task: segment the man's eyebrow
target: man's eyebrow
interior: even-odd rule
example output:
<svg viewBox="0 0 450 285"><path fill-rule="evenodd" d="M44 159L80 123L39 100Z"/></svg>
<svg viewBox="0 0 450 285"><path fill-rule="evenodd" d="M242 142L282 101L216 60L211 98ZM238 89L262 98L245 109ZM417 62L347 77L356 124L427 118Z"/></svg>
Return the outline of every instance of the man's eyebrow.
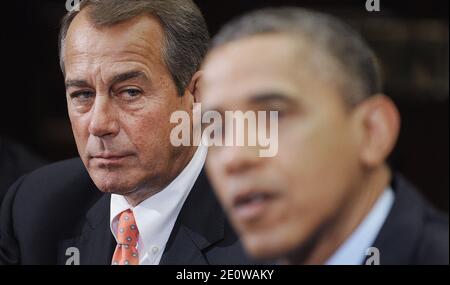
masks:
<svg viewBox="0 0 450 285"><path fill-rule="evenodd" d="M65 83L66 89L70 87L76 87L83 88L88 87L90 86L88 82L84 80L67 80Z"/></svg>
<svg viewBox="0 0 450 285"><path fill-rule="evenodd" d="M112 86L121 82L126 81L132 79L138 78L142 78L146 80L148 80L148 78L147 76L144 72L140 71L130 71L128 72L127 72L115 75L110 81L110 86Z"/></svg>
<svg viewBox="0 0 450 285"><path fill-rule="evenodd" d="M144 72L140 71L128 71L130 72L126 72L118 74L112 77L113 78L109 81L111 86L124 81L136 78L141 78L148 79L147 75ZM66 89L70 87L74 87L83 88L90 87L90 84L85 80L81 80L75 79L73 80L67 80L65 83Z"/></svg>
<svg viewBox="0 0 450 285"><path fill-rule="evenodd" d="M281 92L266 92L253 95L246 101L252 105L269 105L278 102L284 104L288 106L297 106L298 103L293 97ZM224 114L226 110L219 106L210 106L212 107L205 108L204 112L211 111L215 111Z"/></svg>
<svg viewBox="0 0 450 285"><path fill-rule="evenodd" d="M293 105L297 105L297 103L292 96L290 96L281 92L263 92L265 93L256 94L252 96L250 96L249 101L252 104L265 104L277 102Z"/></svg>

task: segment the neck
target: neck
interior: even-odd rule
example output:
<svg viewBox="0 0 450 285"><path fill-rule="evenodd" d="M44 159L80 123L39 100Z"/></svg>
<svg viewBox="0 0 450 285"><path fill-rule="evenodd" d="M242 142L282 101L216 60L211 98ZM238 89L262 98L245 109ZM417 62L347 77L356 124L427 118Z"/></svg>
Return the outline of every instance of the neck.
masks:
<svg viewBox="0 0 450 285"><path fill-rule="evenodd" d="M128 203L133 207L138 205L145 200L161 191L168 185L182 172L192 159L198 147L190 147L175 159L170 165L172 166L164 180L158 187L153 187L146 185L142 185L138 187L132 191L124 195Z"/></svg>
<svg viewBox="0 0 450 285"><path fill-rule="evenodd" d="M323 264L353 232L361 223L371 210L376 202L383 192L385 188L389 183L391 175L389 168L384 166L365 175L361 180L362 181L343 203L338 209L333 218L326 223L317 232L311 240L307 242L308 246L303 246L297 251L283 261L283 263L292 264Z"/></svg>

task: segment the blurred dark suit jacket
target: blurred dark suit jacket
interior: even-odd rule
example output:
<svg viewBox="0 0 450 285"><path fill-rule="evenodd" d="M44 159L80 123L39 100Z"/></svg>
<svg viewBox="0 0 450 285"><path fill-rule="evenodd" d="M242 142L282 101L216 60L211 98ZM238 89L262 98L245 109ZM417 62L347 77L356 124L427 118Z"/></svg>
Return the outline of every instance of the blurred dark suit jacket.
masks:
<svg viewBox="0 0 450 285"><path fill-rule="evenodd" d="M29 172L45 164L46 161L35 155L20 144L10 139L4 137L0 137L0 205L10 186L20 177L24 174Z"/></svg>
<svg viewBox="0 0 450 285"><path fill-rule="evenodd" d="M109 225L110 205L110 194L101 193L93 183L80 159L73 159L43 167L20 179L11 187L6 196L0 213L0 264L63 264L67 261L66 250L71 247L75 247L79 250L81 264L111 264L111 260L116 244ZM235 234L230 227L202 171L181 210L164 251L160 264L252 264L245 255Z"/></svg>
<svg viewBox="0 0 450 285"><path fill-rule="evenodd" d="M381 265L398 264L406 264L410 265L419 264L449 264L449 224L448 215L439 212L433 208L405 178L400 175L395 175L392 184L395 195L395 200L391 210L375 241L373 246L379 249Z"/></svg>

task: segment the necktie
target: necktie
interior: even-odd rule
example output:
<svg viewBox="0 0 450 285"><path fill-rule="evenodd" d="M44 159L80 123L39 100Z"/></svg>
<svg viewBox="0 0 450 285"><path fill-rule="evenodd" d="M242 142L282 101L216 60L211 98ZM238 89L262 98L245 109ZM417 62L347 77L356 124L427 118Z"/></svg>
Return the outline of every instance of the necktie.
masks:
<svg viewBox="0 0 450 285"><path fill-rule="evenodd" d="M134 217L132 211L128 209L128 210L122 212L119 217L117 237L118 243L115 250L112 261L112 265L138 265L139 261L138 252L136 248L137 243L139 234Z"/></svg>

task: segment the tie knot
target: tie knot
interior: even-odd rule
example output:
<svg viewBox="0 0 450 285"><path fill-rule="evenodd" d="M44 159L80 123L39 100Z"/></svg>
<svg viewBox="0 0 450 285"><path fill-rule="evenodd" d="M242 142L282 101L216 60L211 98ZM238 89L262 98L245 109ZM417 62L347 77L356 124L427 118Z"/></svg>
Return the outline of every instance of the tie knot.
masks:
<svg viewBox="0 0 450 285"><path fill-rule="evenodd" d="M128 209L128 210L122 212L119 216L118 228L118 232L117 237L119 245L128 246L136 246L138 239L138 231L134 216L132 211Z"/></svg>

